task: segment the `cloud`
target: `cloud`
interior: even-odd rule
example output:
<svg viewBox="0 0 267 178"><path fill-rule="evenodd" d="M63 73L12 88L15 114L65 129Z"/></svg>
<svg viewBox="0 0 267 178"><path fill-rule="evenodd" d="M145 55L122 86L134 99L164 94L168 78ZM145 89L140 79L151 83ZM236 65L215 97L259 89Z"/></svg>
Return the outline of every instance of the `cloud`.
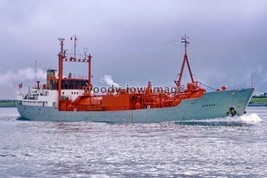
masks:
<svg viewBox="0 0 267 178"><path fill-rule="evenodd" d="M119 84L144 85L149 81L157 85L168 85L173 84L173 80L179 71L183 55L183 49L179 38L186 33L190 38L190 43L188 51L191 67L198 80L215 87L231 83L250 83L250 78L252 74L258 90L265 92L267 83L265 79L266 74L265 70L258 70L258 65L265 69L267 65L266 61L267 53L265 48L267 39L267 22L267 0L257 0L252 2L248 0L225 1L161 0L141 0L131 1L115 0L111 2L107 0L94 0L86 1L82 0L72 1L41 1L37 3L32 0L26 3L22 1L13 1L3 0L0 7L0 37L1 53L0 68L1 89L3 84L15 83L23 80L33 80L33 75L28 76L26 72L33 73L34 70L26 71L28 66L33 66L33 61L38 60L38 66L45 68L55 68L57 64L57 55L59 48L57 38L62 36L66 39L64 48L71 52L74 44L68 40L74 34L78 35L77 48L79 52L86 46L93 57L92 62L92 73L95 77L93 85L101 83L98 79L102 77L108 72ZM177 40L173 43L165 43L171 40ZM71 72L73 72L72 64L70 64ZM0 95L4 96L2 88ZM82 67L75 69L81 71ZM64 64L64 70L68 68ZM186 84L186 75L184 80ZM5 86L7 90L11 91Z"/></svg>
<svg viewBox="0 0 267 178"><path fill-rule="evenodd" d="M35 69L31 68L25 68L17 70L17 72L8 71L8 72L1 74L0 72L0 84L3 85L10 83L12 83L24 81L33 81L35 79L35 75L37 80L45 80L46 78L46 72L44 70L40 69L36 69L36 73L35 74Z"/></svg>

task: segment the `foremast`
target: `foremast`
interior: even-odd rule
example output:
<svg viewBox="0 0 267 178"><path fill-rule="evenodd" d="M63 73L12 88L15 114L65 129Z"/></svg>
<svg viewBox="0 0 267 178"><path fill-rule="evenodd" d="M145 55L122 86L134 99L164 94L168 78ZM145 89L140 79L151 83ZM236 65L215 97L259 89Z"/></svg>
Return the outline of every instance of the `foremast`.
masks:
<svg viewBox="0 0 267 178"><path fill-rule="evenodd" d="M190 64L188 59L187 50L187 45L189 44L188 37L186 35L186 33L181 39L183 40L180 42L184 43L184 56L182 65L180 71L178 80L173 81L176 83L176 84L178 88L181 87L181 81L182 79L185 66L185 64L187 65L191 80L191 82L194 84L195 83L191 69Z"/></svg>

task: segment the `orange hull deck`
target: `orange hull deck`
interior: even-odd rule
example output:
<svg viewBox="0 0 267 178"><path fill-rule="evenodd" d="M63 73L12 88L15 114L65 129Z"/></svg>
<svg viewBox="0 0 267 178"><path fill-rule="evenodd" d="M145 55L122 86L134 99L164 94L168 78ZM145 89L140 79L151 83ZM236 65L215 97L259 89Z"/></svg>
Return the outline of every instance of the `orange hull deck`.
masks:
<svg viewBox="0 0 267 178"><path fill-rule="evenodd" d="M151 92L145 93L127 93L125 89L121 90L119 94L113 95L115 94L110 93L106 95L97 96L93 96L87 92L83 95L78 97L76 100L72 101L68 99L60 100L59 105L59 110L62 111L107 111L128 110L147 109L171 107L174 107L180 104L181 101L185 99L198 98L202 96L205 92L205 90L196 86L191 87L191 84L188 84L187 90L182 93L149 93ZM150 86L146 87L149 88Z"/></svg>

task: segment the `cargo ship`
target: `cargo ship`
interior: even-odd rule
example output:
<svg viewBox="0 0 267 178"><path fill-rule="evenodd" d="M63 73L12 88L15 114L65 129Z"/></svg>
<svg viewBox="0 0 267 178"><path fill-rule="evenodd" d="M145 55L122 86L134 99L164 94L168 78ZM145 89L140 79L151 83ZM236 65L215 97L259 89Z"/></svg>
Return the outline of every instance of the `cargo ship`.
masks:
<svg viewBox="0 0 267 178"><path fill-rule="evenodd" d="M154 89L150 80L144 90L129 90L129 88L123 88L116 86L111 87L106 93L96 93L92 81L91 63L92 59L92 54L86 55L82 58L76 58L76 35L74 39L74 55L70 56L66 55L66 50L64 50L64 38L59 38L60 44L60 50L58 54L58 69L48 69L46 83L42 84L38 80L33 88L26 93L18 94L17 109L20 115L20 119L43 121L83 121L94 122L117 123L153 123L192 120L198 120L218 118L237 115L243 115L246 107L253 93L254 88L247 88L228 90L226 86L211 92L207 92L205 88L203 88L199 82L194 79L187 54L188 38L186 35L181 38L184 45L184 55L180 72L174 86L171 91L160 88ZM85 63L88 67L88 76L85 78L78 78L74 77L70 74L66 78L63 69L64 62ZM190 80L185 86L181 83L184 71L187 66L189 72Z"/></svg>

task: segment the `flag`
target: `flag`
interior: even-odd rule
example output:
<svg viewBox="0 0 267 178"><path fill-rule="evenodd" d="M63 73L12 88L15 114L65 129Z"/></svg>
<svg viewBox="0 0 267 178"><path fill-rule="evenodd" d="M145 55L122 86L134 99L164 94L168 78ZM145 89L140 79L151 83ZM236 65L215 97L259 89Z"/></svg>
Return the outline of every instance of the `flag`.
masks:
<svg viewBox="0 0 267 178"><path fill-rule="evenodd" d="M21 89L23 87L23 83L20 83L19 85L19 89Z"/></svg>

